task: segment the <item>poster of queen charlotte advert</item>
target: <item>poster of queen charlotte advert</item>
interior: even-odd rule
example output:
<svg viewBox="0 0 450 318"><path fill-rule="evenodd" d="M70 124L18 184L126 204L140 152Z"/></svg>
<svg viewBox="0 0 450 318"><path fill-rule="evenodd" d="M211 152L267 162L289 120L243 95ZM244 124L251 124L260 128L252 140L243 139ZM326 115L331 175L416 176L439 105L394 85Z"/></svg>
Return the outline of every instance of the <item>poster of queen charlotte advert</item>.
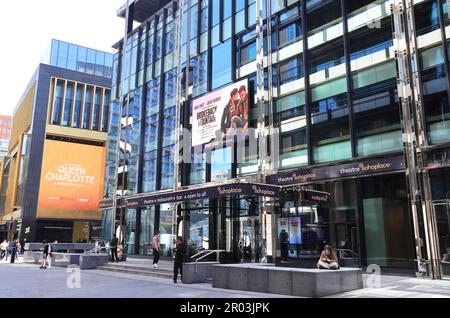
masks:
<svg viewBox="0 0 450 318"><path fill-rule="evenodd" d="M236 134L248 134L249 97L248 90L248 80L244 80L199 98L193 101L192 143L192 147L212 142L218 139L225 141L228 136Z"/></svg>

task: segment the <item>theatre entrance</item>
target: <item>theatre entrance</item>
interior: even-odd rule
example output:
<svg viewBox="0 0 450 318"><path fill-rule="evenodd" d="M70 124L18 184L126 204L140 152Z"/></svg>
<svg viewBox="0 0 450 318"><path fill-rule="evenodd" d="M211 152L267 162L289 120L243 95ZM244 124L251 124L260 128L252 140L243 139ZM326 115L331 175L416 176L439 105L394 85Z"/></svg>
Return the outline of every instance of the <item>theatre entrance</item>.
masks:
<svg viewBox="0 0 450 318"><path fill-rule="evenodd" d="M227 196L229 197L215 198L188 203L186 213L189 222L188 243L191 249L190 254L194 254L202 250L221 250L226 251L221 253L221 262L226 263L230 263L259 262L261 257L261 250L263 246L261 238L260 213L258 197Z"/></svg>

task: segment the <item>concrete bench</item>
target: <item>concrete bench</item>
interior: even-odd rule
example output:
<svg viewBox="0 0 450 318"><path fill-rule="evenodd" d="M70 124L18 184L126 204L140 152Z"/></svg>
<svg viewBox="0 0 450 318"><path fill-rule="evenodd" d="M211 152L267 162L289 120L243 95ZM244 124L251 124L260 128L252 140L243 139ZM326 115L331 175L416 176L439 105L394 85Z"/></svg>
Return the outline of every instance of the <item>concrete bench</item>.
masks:
<svg viewBox="0 0 450 318"><path fill-rule="evenodd" d="M77 265L81 270L88 269L94 269L98 267L98 266L102 266L108 263L109 257L107 254L88 254L64 253L52 252L53 256L51 262L52 266L63 267L67 267L70 265ZM36 252L26 251L24 254L24 263L30 263L39 264L42 260L43 252Z"/></svg>
<svg viewBox="0 0 450 318"><path fill-rule="evenodd" d="M350 268L342 268L339 270L328 270L276 267L272 264L236 264L232 265L214 265L212 272L213 287L218 288L249 291L287 295L309 297L322 297L363 288L362 273L362 269Z"/></svg>
<svg viewBox="0 0 450 318"><path fill-rule="evenodd" d="M207 280L212 278L212 271L213 265L220 264L217 262L200 262L196 263L192 262L190 263L183 263L183 277L182 281L184 284L188 284L205 283Z"/></svg>
<svg viewBox="0 0 450 318"><path fill-rule="evenodd" d="M73 253L76 251L87 251L92 250L96 247L94 243L59 243L53 244L55 243L50 243L53 252L62 251L68 251L69 253ZM26 243L25 246L25 250L28 251L38 251L42 250L44 245L41 243Z"/></svg>

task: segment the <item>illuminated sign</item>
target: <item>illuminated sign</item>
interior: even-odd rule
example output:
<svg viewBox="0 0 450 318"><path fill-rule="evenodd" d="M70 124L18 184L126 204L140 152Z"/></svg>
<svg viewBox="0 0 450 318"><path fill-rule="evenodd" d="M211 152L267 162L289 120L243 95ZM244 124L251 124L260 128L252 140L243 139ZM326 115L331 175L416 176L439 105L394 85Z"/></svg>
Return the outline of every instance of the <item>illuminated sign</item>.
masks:
<svg viewBox="0 0 450 318"><path fill-rule="evenodd" d="M102 197L103 189L105 154L105 147L52 140L46 140L45 142L40 185L38 207L38 218L43 212L45 217L53 216L60 218L64 218L64 211L86 211L97 212L99 208L99 202ZM84 214L84 217L91 217L92 215L88 215ZM81 219L83 213L79 213Z"/></svg>

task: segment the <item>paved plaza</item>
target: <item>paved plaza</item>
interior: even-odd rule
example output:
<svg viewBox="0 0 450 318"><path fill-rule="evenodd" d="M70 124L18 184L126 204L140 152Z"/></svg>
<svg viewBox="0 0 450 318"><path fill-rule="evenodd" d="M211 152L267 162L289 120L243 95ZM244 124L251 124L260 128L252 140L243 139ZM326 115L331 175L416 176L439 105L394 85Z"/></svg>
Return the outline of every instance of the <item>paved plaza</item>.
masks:
<svg viewBox="0 0 450 318"><path fill-rule="evenodd" d="M55 267L41 271L37 265L23 264L20 259L17 263L11 264L4 261L0 262L0 280L5 288L0 288L0 298L200 298L283 298L287 296L211 288L211 284L203 284L187 285L179 283L175 285L170 279L111 272L96 270L82 271L78 281L75 272L68 272L66 268ZM369 288L371 281L368 275L364 275L364 289L332 296L333 297L356 298L416 298L420 297L433 298L450 298L450 281L434 281L427 279L420 279L409 277L382 275L379 288ZM151 266L151 261L147 260L140 263Z"/></svg>

